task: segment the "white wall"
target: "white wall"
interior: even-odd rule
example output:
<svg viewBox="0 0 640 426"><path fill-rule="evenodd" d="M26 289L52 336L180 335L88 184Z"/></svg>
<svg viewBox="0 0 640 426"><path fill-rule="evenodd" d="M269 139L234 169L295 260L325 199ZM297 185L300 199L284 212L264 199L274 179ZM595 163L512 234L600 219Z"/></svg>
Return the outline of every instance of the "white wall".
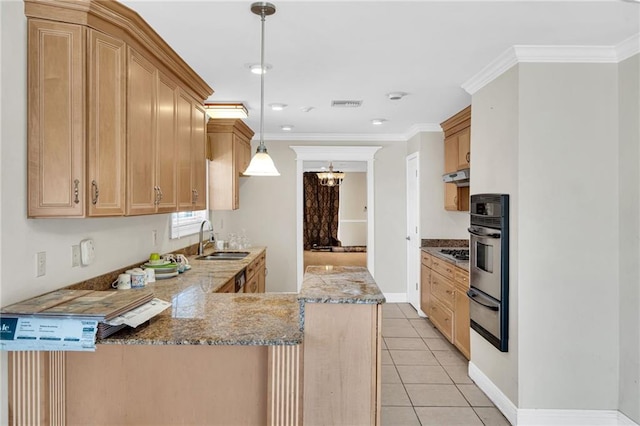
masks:
<svg viewBox="0 0 640 426"><path fill-rule="evenodd" d="M365 172L346 172L344 180L340 187L339 222L338 238L341 242L343 246L356 246L360 245L365 246L367 242L367 177Z"/></svg>
<svg viewBox="0 0 640 426"><path fill-rule="evenodd" d="M295 152L288 146L299 145L371 145L371 143L302 142L268 141L267 148L282 176L263 178L257 177L241 178L240 193L240 209L236 211L214 211L213 215L216 232L227 233L244 227L252 242L267 246L267 267L269 271L266 284L267 291L296 291L296 167ZM383 147L376 153L374 164L375 206L367 205L375 211L375 279L382 291L390 293L404 293L406 289L406 250L404 237L406 218L404 168L406 144L402 142L376 143Z"/></svg>
<svg viewBox="0 0 640 426"><path fill-rule="evenodd" d="M472 108L471 140L472 162L471 194L480 193L505 193L510 195L510 264L509 331L508 352L504 353L499 351L473 330L471 332L471 361L517 406L519 400L518 389L518 341L519 337L518 324L518 288L519 284L518 225L519 206L518 169L518 70L517 66L508 71L473 95Z"/></svg>
<svg viewBox="0 0 640 426"><path fill-rule="evenodd" d="M408 154L418 151L420 152L420 224L421 239L468 239L469 235L467 230L469 223L469 213L448 211L444 209L444 185L442 178L444 171L444 134L440 132L422 132L412 138L408 143ZM472 167L472 182L474 172ZM472 145L472 156L474 150Z"/></svg>
<svg viewBox="0 0 640 426"><path fill-rule="evenodd" d="M640 126L638 118L640 114L640 54L635 56L619 64L619 84L618 88L620 119L619 177L619 230L620 240L619 244L620 260L619 264L620 282L620 313L619 399L619 410L637 423L640 423L640 261L640 187Z"/></svg>

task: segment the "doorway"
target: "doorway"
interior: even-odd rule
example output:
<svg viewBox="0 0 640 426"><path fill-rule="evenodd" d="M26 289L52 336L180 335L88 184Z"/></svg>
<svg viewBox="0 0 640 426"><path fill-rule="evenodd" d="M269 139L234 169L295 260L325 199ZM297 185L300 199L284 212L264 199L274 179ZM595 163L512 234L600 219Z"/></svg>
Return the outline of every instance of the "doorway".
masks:
<svg viewBox="0 0 640 426"><path fill-rule="evenodd" d="M326 171L330 163L326 162L305 161L303 178L304 192L303 219L303 267L305 271L308 266L367 266L367 183L366 162L330 162L334 170L345 176L338 185L330 186L322 185L317 173Z"/></svg>
<svg viewBox="0 0 640 426"><path fill-rule="evenodd" d="M306 162L318 161L327 163L331 161L336 162L364 162L366 166L367 196L366 194L367 206L366 218L367 238L366 265L371 275L375 277L374 259L375 253L374 216L375 205L374 196L374 155L382 147L378 146L290 146L296 153L296 179L297 183L296 208L296 232L297 256L296 260L297 278L297 289L300 290L304 273L303 226L303 216L304 212L303 205L304 196L303 187L303 175Z"/></svg>

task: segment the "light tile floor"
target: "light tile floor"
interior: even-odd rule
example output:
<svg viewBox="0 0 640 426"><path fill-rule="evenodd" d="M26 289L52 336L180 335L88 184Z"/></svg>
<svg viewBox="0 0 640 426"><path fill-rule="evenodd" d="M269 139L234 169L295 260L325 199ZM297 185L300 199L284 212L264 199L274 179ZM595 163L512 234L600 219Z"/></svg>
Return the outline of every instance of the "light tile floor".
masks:
<svg viewBox="0 0 640 426"><path fill-rule="evenodd" d="M427 319L419 317L411 304L383 304L382 390L382 426L422 425L435 425L439 426L454 425L466 426L470 425L502 426L510 424L486 396L467 375L467 361L454 346L449 343Z"/></svg>

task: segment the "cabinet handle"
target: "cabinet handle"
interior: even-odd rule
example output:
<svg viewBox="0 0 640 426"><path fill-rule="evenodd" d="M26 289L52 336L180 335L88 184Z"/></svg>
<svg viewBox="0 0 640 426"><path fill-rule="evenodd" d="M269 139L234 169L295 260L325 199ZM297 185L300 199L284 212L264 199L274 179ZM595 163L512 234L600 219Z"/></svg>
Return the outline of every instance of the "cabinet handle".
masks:
<svg viewBox="0 0 640 426"><path fill-rule="evenodd" d="M163 197L163 193L160 187L158 185L158 202L160 202L161 201Z"/></svg>
<svg viewBox="0 0 640 426"><path fill-rule="evenodd" d="M74 182L74 202L75 204L79 204L79 185L80 181L77 179L75 179Z"/></svg>
<svg viewBox="0 0 640 426"><path fill-rule="evenodd" d="M97 204L99 195L99 191L97 183L95 180L92 180L91 187L92 185L92 204L95 205Z"/></svg>
<svg viewBox="0 0 640 426"><path fill-rule="evenodd" d="M197 201L199 196L198 191L196 189L192 189L192 204L196 204Z"/></svg>
<svg viewBox="0 0 640 426"><path fill-rule="evenodd" d="M470 152L467 152L466 155L466 162L469 163L470 163Z"/></svg>

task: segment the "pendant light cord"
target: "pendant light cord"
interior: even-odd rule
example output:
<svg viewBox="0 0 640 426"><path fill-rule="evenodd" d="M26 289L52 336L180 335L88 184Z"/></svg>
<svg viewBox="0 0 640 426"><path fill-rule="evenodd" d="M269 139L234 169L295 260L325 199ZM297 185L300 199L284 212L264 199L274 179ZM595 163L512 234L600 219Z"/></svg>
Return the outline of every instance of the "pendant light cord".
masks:
<svg viewBox="0 0 640 426"><path fill-rule="evenodd" d="M262 150L266 151L266 148L264 146L264 137L263 139L264 131L264 77L265 73L264 62L264 50L265 42L264 44L265 32L265 10L263 9L261 13L261 57L261 98L260 121L260 138L259 151L262 152Z"/></svg>

